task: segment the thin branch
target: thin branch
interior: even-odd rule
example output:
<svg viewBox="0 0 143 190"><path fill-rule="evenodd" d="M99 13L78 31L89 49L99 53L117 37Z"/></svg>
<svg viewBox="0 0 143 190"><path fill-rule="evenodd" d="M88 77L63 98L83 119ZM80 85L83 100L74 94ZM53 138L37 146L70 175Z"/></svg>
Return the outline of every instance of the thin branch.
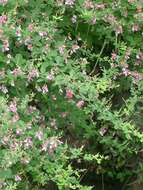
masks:
<svg viewBox="0 0 143 190"><path fill-rule="evenodd" d="M101 49L100 54L99 52L99 57L97 59L92 71L91 71L89 75L92 75L95 71L97 65L99 61L100 57L101 56L103 52L107 42L105 41L107 40L105 40Z"/></svg>

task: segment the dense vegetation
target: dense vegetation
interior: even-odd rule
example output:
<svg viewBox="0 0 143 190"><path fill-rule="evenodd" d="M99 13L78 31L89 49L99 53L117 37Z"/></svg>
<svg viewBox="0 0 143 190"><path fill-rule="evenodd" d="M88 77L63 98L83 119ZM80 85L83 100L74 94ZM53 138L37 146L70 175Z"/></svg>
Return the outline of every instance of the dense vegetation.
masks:
<svg viewBox="0 0 143 190"><path fill-rule="evenodd" d="M111 190L118 189L111 181L116 181L122 185L119 189L127 190L132 183L141 183L143 179L143 82L143 13L143 5L142 0L40 0L0 0L0 189L5 190L86 190L99 189L108 189L106 182L109 178L111 183Z"/></svg>

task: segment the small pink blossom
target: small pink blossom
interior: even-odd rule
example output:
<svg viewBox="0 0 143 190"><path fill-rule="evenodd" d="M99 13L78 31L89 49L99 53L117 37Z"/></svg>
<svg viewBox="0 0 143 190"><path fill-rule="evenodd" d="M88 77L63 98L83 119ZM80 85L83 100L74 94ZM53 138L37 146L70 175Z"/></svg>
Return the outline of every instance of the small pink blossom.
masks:
<svg viewBox="0 0 143 190"><path fill-rule="evenodd" d="M4 78L5 76L5 70L3 69L4 70L0 70L0 78Z"/></svg>
<svg viewBox="0 0 143 190"><path fill-rule="evenodd" d="M36 111L37 110L35 106L29 106L28 109L28 113L30 113L30 114Z"/></svg>
<svg viewBox="0 0 143 190"><path fill-rule="evenodd" d="M20 175L16 175L15 178L16 183L17 182L22 180L22 179Z"/></svg>
<svg viewBox="0 0 143 190"><path fill-rule="evenodd" d="M43 38L47 36L47 32L43 31L40 31L39 34L39 36Z"/></svg>
<svg viewBox="0 0 143 190"><path fill-rule="evenodd" d="M80 48L80 47L76 44L72 46L72 49L70 53L72 54L77 52L76 51Z"/></svg>
<svg viewBox="0 0 143 190"><path fill-rule="evenodd" d="M92 25L96 24L97 19L95 17L91 20L91 24L94 24Z"/></svg>
<svg viewBox="0 0 143 190"><path fill-rule="evenodd" d="M30 160L29 158L22 158L21 161L22 164L29 164Z"/></svg>
<svg viewBox="0 0 143 190"><path fill-rule="evenodd" d="M31 44L32 44L32 40L31 37L27 37L29 38L25 39L24 44L27 46Z"/></svg>
<svg viewBox="0 0 143 190"><path fill-rule="evenodd" d="M63 143L60 141L55 137L51 137L46 141L45 142L42 146L42 151L47 151L51 154L55 151L58 146L59 145Z"/></svg>
<svg viewBox="0 0 143 190"><path fill-rule="evenodd" d="M47 75L47 79L50 81L52 81L54 79L54 75L50 73Z"/></svg>
<svg viewBox="0 0 143 190"><path fill-rule="evenodd" d="M33 48L32 44L28 44L27 47L29 51L30 49L30 52Z"/></svg>
<svg viewBox="0 0 143 190"><path fill-rule="evenodd" d="M25 129L30 130L32 129L32 124L29 122L27 125L27 128ZM31 137L30 136L30 138L31 138Z"/></svg>
<svg viewBox="0 0 143 190"><path fill-rule="evenodd" d="M129 49L128 48L125 54L125 59L128 60L129 59L131 54L131 50Z"/></svg>
<svg viewBox="0 0 143 190"><path fill-rule="evenodd" d="M16 75L16 77L21 75L22 73L21 68L16 68L11 72L15 77Z"/></svg>
<svg viewBox="0 0 143 190"><path fill-rule="evenodd" d="M2 51L5 52L9 51L9 44L8 40L4 40L3 43Z"/></svg>
<svg viewBox="0 0 143 190"><path fill-rule="evenodd" d="M19 26L16 30L16 35L17 37L21 37L21 28Z"/></svg>
<svg viewBox="0 0 143 190"><path fill-rule="evenodd" d="M2 15L1 17L0 15L0 24L5 24L7 21L7 16L6 15Z"/></svg>
<svg viewBox="0 0 143 190"><path fill-rule="evenodd" d="M138 24L134 24L133 26L132 24L132 31L134 32L138 32L140 30L140 26Z"/></svg>
<svg viewBox="0 0 143 190"><path fill-rule="evenodd" d="M68 114L68 112L62 112L61 115L62 118L65 118Z"/></svg>
<svg viewBox="0 0 143 190"><path fill-rule="evenodd" d="M142 75L140 73L136 72L131 72L132 77L136 80L134 81L138 81L142 80Z"/></svg>
<svg viewBox="0 0 143 190"><path fill-rule="evenodd" d="M115 30L116 35L122 34L123 33L123 29L121 25L118 25Z"/></svg>
<svg viewBox="0 0 143 190"><path fill-rule="evenodd" d="M55 128L56 129L57 128L56 119L51 119L50 122L51 127Z"/></svg>
<svg viewBox="0 0 143 190"><path fill-rule="evenodd" d="M9 141L9 136L4 136L1 140L1 142L3 145L7 145Z"/></svg>
<svg viewBox="0 0 143 190"><path fill-rule="evenodd" d="M113 15L108 15L104 17L104 21L107 22L111 24L116 23L116 17Z"/></svg>
<svg viewBox="0 0 143 190"><path fill-rule="evenodd" d="M28 75L28 81L33 80L31 79L36 78L40 75L39 74L38 70L34 68L34 69L31 70Z"/></svg>
<svg viewBox="0 0 143 190"><path fill-rule="evenodd" d="M122 70L123 75L128 76L132 73L128 70L130 69L124 68Z"/></svg>
<svg viewBox="0 0 143 190"><path fill-rule="evenodd" d="M79 100L81 101L78 101L76 105L78 108L82 108L83 107L85 102L83 100Z"/></svg>
<svg viewBox="0 0 143 190"><path fill-rule="evenodd" d="M35 137L39 140L41 141L43 139L43 135L44 136L42 131L38 131L38 133L37 131Z"/></svg>
<svg viewBox="0 0 143 190"><path fill-rule="evenodd" d="M74 5L75 1L76 0L65 0L65 5L72 6Z"/></svg>
<svg viewBox="0 0 143 190"><path fill-rule="evenodd" d="M65 46L66 45L63 45L59 47L59 52L62 56L64 54Z"/></svg>
<svg viewBox="0 0 143 190"><path fill-rule="evenodd" d="M12 119L12 121L13 123L17 122L20 118L18 114L15 114Z"/></svg>
<svg viewBox="0 0 143 190"><path fill-rule="evenodd" d="M84 3L84 7L87 9L93 9L94 7L94 5L92 1L90 0L86 0Z"/></svg>
<svg viewBox="0 0 143 190"><path fill-rule="evenodd" d="M117 59L117 54L113 52L111 55L111 58L113 61Z"/></svg>
<svg viewBox="0 0 143 190"><path fill-rule="evenodd" d="M18 128L16 130L16 135L20 136L22 133L22 129Z"/></svg>
<svg viewBox="0 0 143 190"><path fill-rule="evenodd" d="M33 32L33 28L34 28L33 24L29 24L28 26L28 30L31 32Z"/></svg>
<svg viewBox="0 0 143 190"><path fill-rule="evenodd" d="M74 95L72 90L68 89L70 90L66 90L66 96L68 99L72 99Z"/></svg>
<svg viewBox="0 0 143 190"><path fill-rule="evenodd" d="M46 84L42 86L42 91L44 94L48 92L49 91L47 85Z"/></svg>
<svg viewBox="0 0 143 190"><path fill-rule="evenodd" d="M48 42L45 46L45 49L48 50L49 49L49 45Z"/></svg>
<svg viewBox="0 0 143 190"><path fill-rule="evenodd" d="M0 91L1 91L5 94L9 93L8 92L8 90L6 86L2 85L0 85Z"/></svg>
<svg viewBox="0 0 143 190"><path fill-rule="evenodd" d="M77 16L75 15L73 15L71 19L72 23L76 23L77 21Z"/></svg>
<svg viewBox="0 0 143 190"><path fill-rule="evenodd" d="M99 132L101 136L103 136L107 133L108 129L106 127L102 127Z"/></svg>
<svg viewBox="0 0 143 190"><path fill-rule="evenodd" d="M8 1L9 0L0 0L0 4L2 5L6 5Z"/></svg>
<svg viewBox="0 0 143 190"><path fill-rule="evenodd" d="M11 112L16 113L17 111L17 106L16 101L12 101L10 104L9 109Z"/></svg>
<svg viewBox="0 0 143 190"><path fill-rule="evenodd" d="M32 137L27 137L24 141L24 146L25 148L29 148L33 146Z"/></svg>
<svg viewBox="0 0 143 190"><path fill-rule="evenodd" d="M95 4L95 9L101 9L101 10L105 9L105 4L101 3L99 4Z"/></svg>
<svg viewBox="0 0 143 190"><path fill-rule="evenodd" d="M135 0L128 0L129 3L135 3L137 1Z"/></svg>

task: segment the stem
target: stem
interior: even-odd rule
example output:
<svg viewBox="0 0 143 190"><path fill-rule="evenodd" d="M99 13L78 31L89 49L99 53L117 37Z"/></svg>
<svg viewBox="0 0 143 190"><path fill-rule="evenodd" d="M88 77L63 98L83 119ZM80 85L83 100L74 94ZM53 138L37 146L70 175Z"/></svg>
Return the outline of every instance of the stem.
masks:
<svg viewBox="0 0 143 190"><path fill-rule="evenodd" d="M102 173L102 190L106 189L104 187L104 175Z"/></svg>
<svg viewBox="0 0 143 190"><path fill-rule="evenodd" d="M87 38L89 33L90 27L90 25L88 25L88 27L86 37Z"/></svg>
<svg viewBox="0 0 143 190"><path fill-rule="evenodd" d="M99 52L99 57L97 59L92 71L88 74L91 75L94 73L94 72L99 61L99 59L103 52L106 45L106 40L105 40L101 49L100 54Z"/></svg>

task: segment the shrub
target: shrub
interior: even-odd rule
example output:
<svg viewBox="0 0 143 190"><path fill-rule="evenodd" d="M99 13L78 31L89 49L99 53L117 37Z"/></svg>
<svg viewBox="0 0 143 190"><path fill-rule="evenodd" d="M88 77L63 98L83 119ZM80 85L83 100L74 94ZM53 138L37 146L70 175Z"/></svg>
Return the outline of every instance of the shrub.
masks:
<svg viewBox="0 0 143 190"><path fill-rule="evenodd" d="M128 181L135 177L142 182L142 173L143 169L142 158L142 146L143 142L142 123L142 93L143 89L142 72L143 51L142 42L142 3L139 1L130 1L122 0L113 2L113 1L67 0L27 0L23 1L19 0L0 0L0 46L1 50L0 55L0 103L1 107L0 114L0 187L5 190L24 189L31 189L36 190L47 188L52 189L52 184L60 190L68 190L73 189L88 190L92 189L92 185L90 186L82 185L82 180L87 172L93 170L96 176L99 174L123 181Z"/></svg>

